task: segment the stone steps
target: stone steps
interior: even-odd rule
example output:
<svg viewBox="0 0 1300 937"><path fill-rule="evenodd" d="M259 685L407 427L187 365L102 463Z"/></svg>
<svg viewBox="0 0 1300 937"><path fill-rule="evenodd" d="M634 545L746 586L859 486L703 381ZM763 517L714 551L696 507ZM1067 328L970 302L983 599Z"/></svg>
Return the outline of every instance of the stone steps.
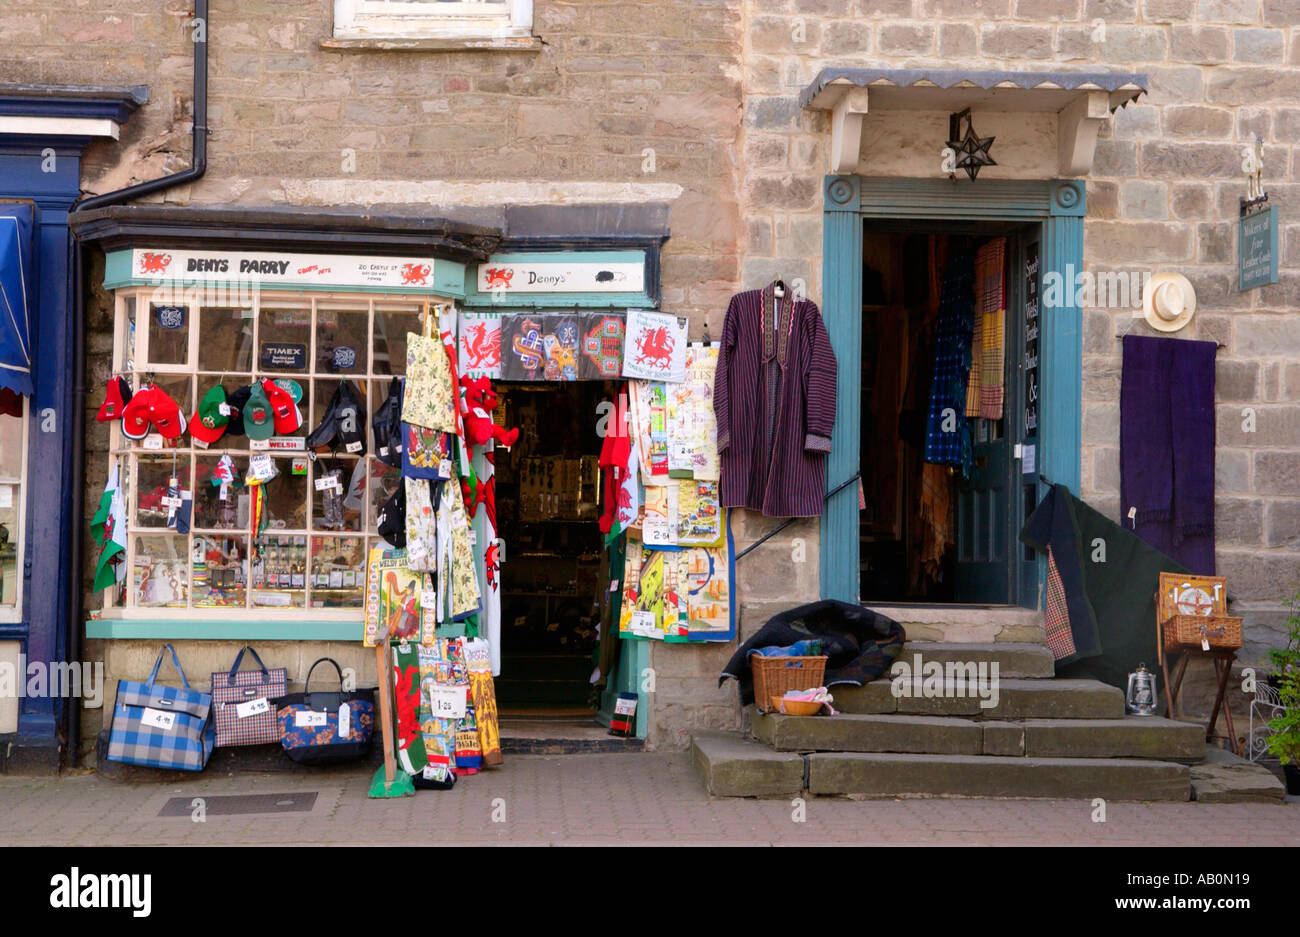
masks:
<svg viewBox="0 0 1300 937"><path fill-rule="evenodd" d="M1188 801L1191 795L1190 767L1174 762L1144 759L1001 756L961 754L821 752L802 755L775 751L756 742L727 733L701 732L692 737L692 756L708 792L715 796L795 797L806 791L812 795L853 795L869 797L979 797L1081 799L1103 798L1116 801Z"/></svg>
<svg viewBox="0 0 1300 937"><path fill-rule="evenodd" d="M1167 761L1097 758L1036 758L1005 756L878 753L816 753L808 755L807 790L814 795L856 794L877 797L924 796L1085 799L1101 798L1120 801L1188 801L1191 794L1190 767Z"/></svg>
<svg viewBox="0 0 1300 937"><path fill-rule="evenodd" d="M999 677L995 705L982 705L994 702L993 686L960 681L942 689L946 696L894 696L892 680L883 678L859 687L842 684L831 688L835 708L845 713L968 716L988 720L1055 719L1118 719L1124 716L1124 696L1118 689L1094 680L1080 679L1003 679ZM905 680L900 685L901 691L918 693L916 685ZM918 691L928 692L923 683Z"/></svg>
<svg viewBox="0 0 1300 937"><path fill-rule="evenodd" d="M837 752L1007 756L1035 758L1054 757L1079 758L1139 758L1185 762L1200 761L1205 747L1203 727L1156 717L1128 717L1117 719L1056 719L997 722L954 717L891 714L879 715L841 713L835 716L802 717L779 714L756 714L751 728L756 739L779 752Z"/></svg>
<svg viewBox="0 0 1300 937"><path fill-rule="evenodd" d="M1009 642L971 643L910 641L905 646L900 659L915 671L919 657L921 668L933 662L942 666L975 664L988 666L997 662L999 679L1053 678L1055 673L1054 659L1050 650L1043 644Z"/></svg>

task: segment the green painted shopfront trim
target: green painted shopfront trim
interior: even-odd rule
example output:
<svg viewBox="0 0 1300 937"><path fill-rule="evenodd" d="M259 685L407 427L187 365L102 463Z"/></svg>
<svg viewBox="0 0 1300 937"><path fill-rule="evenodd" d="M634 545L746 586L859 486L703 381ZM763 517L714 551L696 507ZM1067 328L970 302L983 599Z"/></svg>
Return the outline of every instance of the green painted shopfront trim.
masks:
<svg viewBox="0 0 1300 937"><path fill-rule="evenodd" d="M1040 277L1083 270L1083 221L1086 209L1085 183L1078 180L991 180L955 183L944 179L877 179L854 176L827 176L824 181L823 285L822 313L838 361L837 412L827 470L828 492L859 471L860 389L862 327L861 312L864 219L919 219L943 221L1037 221L1042 225ZM1040 411L1038 465L1041 492L1043 479L1079 492L1081 429L1082 348L1081 309L1075 304L1043 310L1040 315ZM856 486L848 486L826 503L821 521L820 577L822 597L858 603L860 587L859 515ZM1044 560L1040 555L1040 581L1045 581Z"/></svg>
<svg viewBox="0 0 1300 937"><path fill-rule="evenodd" d="M253 641L333 641L360 642L364 626L361 619L320 621L302 620L232 620L228 621L183 619L101 619L86 621L86 637L92 639L209 640Z"/></svg>

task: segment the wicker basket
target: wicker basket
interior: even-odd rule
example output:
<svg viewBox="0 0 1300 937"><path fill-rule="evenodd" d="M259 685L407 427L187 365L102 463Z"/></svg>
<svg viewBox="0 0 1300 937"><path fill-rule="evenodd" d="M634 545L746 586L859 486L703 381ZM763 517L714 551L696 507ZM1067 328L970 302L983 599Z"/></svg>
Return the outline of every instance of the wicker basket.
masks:
<svg viewBox="0 0 1300 937"><path fill-rule="evenodd" d="M766 657L755 654L749 658L754 685L755 704L759 711L771 712L772 697L783 697L787 691L812 689L823 685L827 656L792 657L788 656Z"/></svg>
<svg viewBox="0 0 1300 937"><path fill-rule="evenodd" d="M1236 650L1242 648L1242 618L1229 616L1175 615L1163 621L1162 628L1165 651L1204 650L1203 642L1207 642L1212 650Z"/></svg>

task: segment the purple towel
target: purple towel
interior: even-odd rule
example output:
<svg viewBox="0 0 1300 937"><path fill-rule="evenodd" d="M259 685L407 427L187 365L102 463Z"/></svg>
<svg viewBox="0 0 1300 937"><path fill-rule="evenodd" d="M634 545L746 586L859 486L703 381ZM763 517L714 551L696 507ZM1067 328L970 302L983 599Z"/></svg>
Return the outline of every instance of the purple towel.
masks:
<svg viewBox="0 0 1300 937"><path fill-rule="evenodd" d="M1122 523L1151 545L1182 562L1192 573L1213 575L1215 566L1214 549L1215 343L1129 335L1124 338L1121 395L1120 455ZM1129 518L1129 509L1136 509L1135 517Z"/></svg>

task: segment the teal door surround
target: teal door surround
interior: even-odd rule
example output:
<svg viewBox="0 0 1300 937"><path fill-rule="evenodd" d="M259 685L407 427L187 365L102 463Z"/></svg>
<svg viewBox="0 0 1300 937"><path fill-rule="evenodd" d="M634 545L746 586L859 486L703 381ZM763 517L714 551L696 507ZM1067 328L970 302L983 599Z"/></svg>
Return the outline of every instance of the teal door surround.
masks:
<svg viewBox="0 0 1300 937"><path fill-rule="evenodd" d="M860 393L862 342L861 308L864 219L899 220L1038 222L1041 226L1040 283L1053 274L1071 280L1083 267L1083 224L1087 194L1083 180L991 180L955 183L945 179L904 179L833 175L824 179L823 278L822 314L838 363L837 408L832 447L827 464L828 492L859 471ZM1078 493L1080 473L1082 357L1081 309L1075 304L1044 308L1040 314L1040 396L1037 473ZM856 486L848 486L825 503L820 530L820 578L822 598L859 602L859 512Z"/></svg>

